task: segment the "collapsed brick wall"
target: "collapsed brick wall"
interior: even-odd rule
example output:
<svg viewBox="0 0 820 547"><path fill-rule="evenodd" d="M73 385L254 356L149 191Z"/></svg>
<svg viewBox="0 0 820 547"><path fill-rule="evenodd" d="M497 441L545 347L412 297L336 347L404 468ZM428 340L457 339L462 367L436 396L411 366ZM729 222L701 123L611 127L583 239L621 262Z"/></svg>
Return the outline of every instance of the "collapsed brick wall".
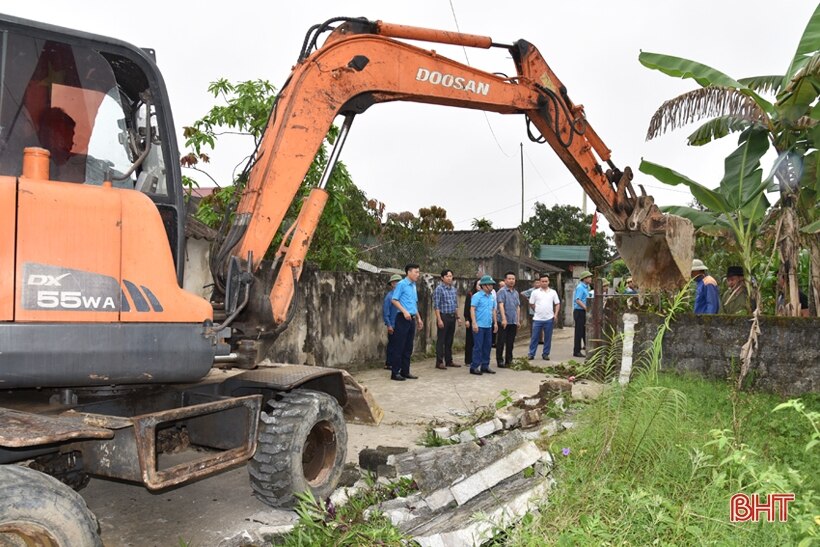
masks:
<svg viewBox="0 0 820 547"><path fill-rule="evenodd" d="M761 317L760 324L759 346L747 379L753 387L789 396L795 396L820 390L820 318ZM712 378L726 378L736 374L740 367L739 358L741 346L749 339L750 317L737 316L680 314L676 319L663 341L663 368L696 373ZM635 336L635 349L639 350L649 346L663 320L659 315L640 313Z"/></svg>

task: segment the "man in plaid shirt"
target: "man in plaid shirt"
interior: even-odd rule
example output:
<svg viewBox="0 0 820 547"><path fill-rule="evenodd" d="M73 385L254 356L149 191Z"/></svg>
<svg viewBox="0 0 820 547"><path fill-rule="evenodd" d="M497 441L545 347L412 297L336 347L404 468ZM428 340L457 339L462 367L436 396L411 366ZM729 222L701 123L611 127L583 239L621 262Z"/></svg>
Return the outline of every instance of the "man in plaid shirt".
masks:
<svg viewBox="0 0 820 547"><path fill-rule="evenodd" d="M457 312L457 293L453 283L453 270L446 269L441 272L441 281L435 289L433 296L434 309L437 322L436 363L436 368L444 371L448 367L454 367L461 366L454 363L452 355L452 346L456 323L461 324L462 319Z"/></svg>

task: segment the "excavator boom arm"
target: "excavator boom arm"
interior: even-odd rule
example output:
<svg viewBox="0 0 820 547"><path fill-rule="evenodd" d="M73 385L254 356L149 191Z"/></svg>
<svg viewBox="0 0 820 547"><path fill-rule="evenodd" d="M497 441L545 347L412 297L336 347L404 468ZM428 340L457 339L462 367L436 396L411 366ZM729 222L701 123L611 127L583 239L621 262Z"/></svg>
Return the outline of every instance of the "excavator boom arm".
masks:
<svg viewBox="0 0 820 547"><path fill-rule="evenodd" d="M334 119L339 115L352 116L379 102L411 101L527 116L569 169L616 232L664 233L663 216L652 203L635 196L628 167L623 174L611 164L610 152L585 119L583 108L570 102L566 89L534 46L522 40L509 47L519 73L513 78L506 78L471 67L384 35L488 48L495 44L487 37L364 21L341 25L328 38L323 46L298 64L277 99L238 209L234 229L239 234L232 243L232 254L242 259L252 254L256 269L273 239ZM327 197L323 189L314 189L279 253L283 266L270 295L274 321L279 323L284 320L305 255ZM610 163L606 172L599 161Z"/></svg>

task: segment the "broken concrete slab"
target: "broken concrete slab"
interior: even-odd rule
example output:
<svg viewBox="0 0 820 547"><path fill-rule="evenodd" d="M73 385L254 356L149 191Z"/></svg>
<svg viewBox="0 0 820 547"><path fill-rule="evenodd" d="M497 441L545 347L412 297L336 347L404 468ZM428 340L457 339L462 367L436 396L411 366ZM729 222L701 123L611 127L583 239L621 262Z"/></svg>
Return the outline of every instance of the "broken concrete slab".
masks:
<svg viewBox="0 0 820 547"><path fill-rule="evenodd" d="M533 427L541 422L542 414L539 409L531 409L523 412L521 418L521 427L526 428Z"/></svg>
<svg viewBox="0 0 820 547"><path fill-rule="evenodd" d="M432 493L423 499L424 501L431 511L436 511L455 503L455 499L451 490L449 487L444 487Z"/></svg>
<svg viewBox="0 0 820 547"><path fill-rule="evenodd" d="M587 400L595 400L599 398L604 391L606 385L587 380L581 380L572 384L572 390L571 392L573 400L578 400L582 401Z"/></svg>
<svg viewBox="0 0 820 547"><path fill-rule="evenodd" d="M466 443L434 448L425 448L391 456L388 459L388 465L394 466L398 476L412 476L421 491L429 493L442 487L447 486L464 473L464 465L475 460L476 456L480 452L480 447L474 443Z"/></svg>
<svg viewBox="0 0 820 547"><path fill-rule="evenodd" d="M522 445L514 451L477 472L454 484L450 489L457 504L462 505L482 492L491 488L503 480L524 470L537 462L542 456L541 451L533 443L529 442Z"/></svg>
<svg viewBox="0 0 820 547"><path fill-rule="evenodd" d="M274 526L260 526L257 530L258 535L262 536L262 538L280 536L287 534L291 532L295 526L295 523L291 524L282 525ZM264 543L260 543L258 544L264 545Z"/></svg>
<svg viewBox="0 0 820 547"><path fill-rule="evenodd" d="M524 431L522 431L524 438L531 441L535 441L541 438L553 436L562 430L561 426L558 420L554 419L550 419L545 422L539 427Z"/></svg>
<svg viewBox="0 0 820 547"><path fill-rule="evenodd" d="M500 419L494 417L492 420L479 424L450 437L451 440L458 440L459 442L466 443L478 439L486 437L504 428Z"/></svg>
<svg viewBox="0 0 820 547"><path fill-rule="evenodd" d="M441 512L431 518L421 518L404 523L398 527L404 532L411 535L422 547L462 547L468 545L479 545L491 537L494 528L508 526L517 521L540 501L544 499L555 482L549 477L539 480L524 477L520 474L505 480L492 489L483 493L461 506Z"/></svg>
<svg viewBox="0 0 820 547"><path fill-rule="evenodd" d="M338 487L329 497L331 503L338 507L346 504L350 499L361 491L361 488L354 486L347 487Z"/></svg>
<svg viewBox="0 0 820 547"><path fill-rule="evenodd" d="M550 389L557 391L571 391L573 383L568 380L564 378L558 377L548 377L542 382L541 386Z"/></svg>
<svg viewBox="0 0 820 547"><path fill-rule="evenodd" d="M437 437L441 439L446 439L450 437L454 434L452 428L448 427L436 427L431 430Z"/></svg>
<svg viewBox="0 0 820 547"><path fill-rule="evenodd" d="M429 494L443 488L448 488L457 481L501 459L512 452L526 442L520 431L516 430L491 439L482 448L473 443L465 443L442 447L424 449L391 456L388 459L388 465L393 465L396 469L398 476L411 475L422 492Z"/></svg>
<svg viewBox="0 0 820 547"><path fill-rule="evenodd" d="M362 476L361 469L353 463L346 463L343 468L338 484L339 487L345 487L354 485Z"/></svg>
<svg viewBox="0 0 820 547"><path fill-rule="evenodd" d="M409 451L407 447L395 447L377 446L375 449L367 448L362 449L359 453L359 466L363 469L376 473L380 465L387 465L389 456L402 453Z"/></svg>
<svg viewBox="0 0 820 547"><path fill-rule="evenodd" d="M509 406L502 410L498 411L496 416L502 423L504 429L513 429L519 426L521 422L521 417L523 413L523 410L517 407Z"/></svg>

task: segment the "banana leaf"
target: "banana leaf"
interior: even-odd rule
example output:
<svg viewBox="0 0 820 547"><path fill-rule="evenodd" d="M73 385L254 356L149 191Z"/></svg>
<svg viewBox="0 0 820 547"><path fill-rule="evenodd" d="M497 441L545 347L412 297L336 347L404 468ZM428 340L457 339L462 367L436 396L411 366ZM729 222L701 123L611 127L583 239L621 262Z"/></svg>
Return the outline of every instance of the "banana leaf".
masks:
<svg viewBox="0 0 820 547"><path fill-rule="evenodd" d="M701 87L716 86L731 87L739 90L753 99L763 110L769 114L773 112L772 104L753 91L736 80L718 70L698 62L678 57L649 52L640 52L639 57L639 62L648 68L661 71L669 76L695 80Z"/></svg>
<svg viewBox="0 0 820 547"><path fill-rule="evenodd" d="M729 115L725 115L710 120L701 125L698 129L687 137L687 144L694 146L700 146L728 135L728 134L743 131L751 126L753 122L745 118Z"/></svg>
<svg viewBox="0 0 820 547"><path fill-rule="evenodd" d="M807 64L809 60L820 48L820 4L818 4L809 21L805 29L789 67L784 76L781 87L785 88L797 73L800 70Z"/></svg>
<svg viewBox="0 0 820 547"><path fill-rule="evenodd" d="M741 135L738 148L725 159L725 173L719 187L718 191L725 199L731 211L739 210L755 195L761 193L765 188L761 188L763 183L762 170L760 166L760 160L769 148L768 134L765 130L751 128ZM728 212L724 210L720 212Z"/></svg>
<svg viewBox="0 0 820 547"><path fill-rule="evenodd" d="M725 197L718 192L710 189L669 168L642 159L639 169L641 172L652 176L665 184L674 186L682 184L688 187L695 198L709 210L719 213L727 213L733 210Z"/></svg>

